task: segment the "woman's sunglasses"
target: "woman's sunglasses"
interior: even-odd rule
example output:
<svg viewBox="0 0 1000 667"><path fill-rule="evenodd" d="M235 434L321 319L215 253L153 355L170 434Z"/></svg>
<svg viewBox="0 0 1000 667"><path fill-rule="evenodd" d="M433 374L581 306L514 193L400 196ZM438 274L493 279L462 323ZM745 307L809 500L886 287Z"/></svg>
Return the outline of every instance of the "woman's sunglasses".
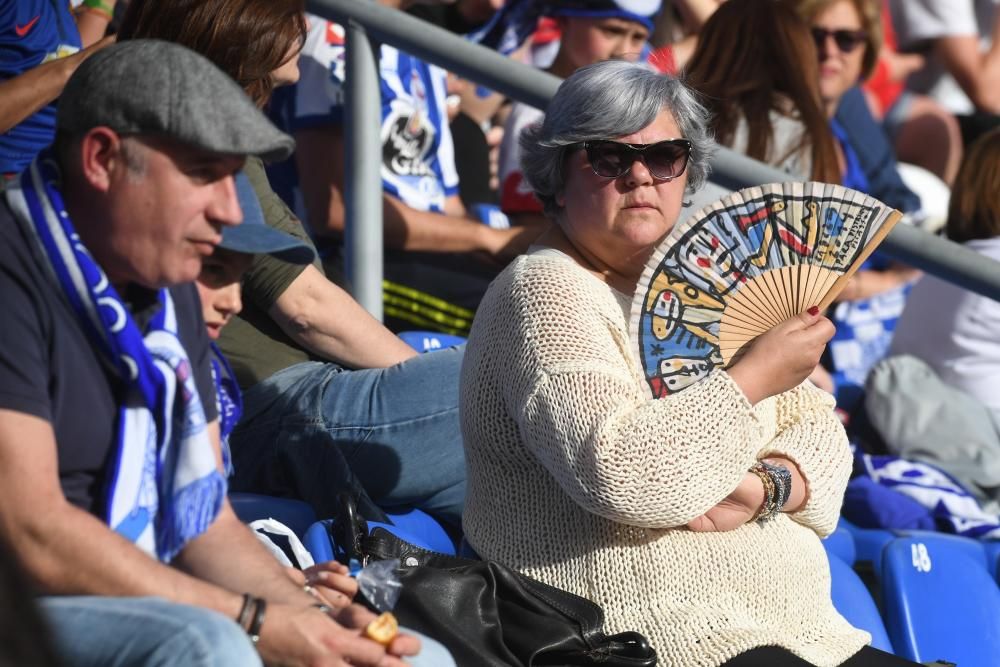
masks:
<svg viewBox="0 0 1000 667"><path fill-rule="evenodd" d="M827 38L832 36L837 47L842 53L849 53L853 51L867 39L867 33L862 30L851 30L845 29L829 30L819 27L811 27L811 33L818 49L822 49L826 42Z"/></svg>
<svg viewBox="0 0 1000 667"><path fill-rule="evenodd" d="M616 178L629 171L635 161L640 158L653 177L660 180L672 180L683 174L689 159L692 143L685 139L670 139L651 144L631 144L606 140L581 142L589 163L595 174L608 178Z"/></svg>

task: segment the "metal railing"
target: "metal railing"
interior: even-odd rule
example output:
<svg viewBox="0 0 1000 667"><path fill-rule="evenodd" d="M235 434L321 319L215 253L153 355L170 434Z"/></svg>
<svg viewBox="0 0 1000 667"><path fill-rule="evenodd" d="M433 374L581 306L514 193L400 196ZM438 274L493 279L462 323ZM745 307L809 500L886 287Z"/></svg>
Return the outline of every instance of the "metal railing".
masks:
<svg viewBox="0 0 1000 667"><path fill-rule="evenodd" d="M379 129L381 110L377 55L370 47L368 36L490 88L520 102L544 109L561 81L557 77L512 60L419 19L369 0L307 0L308 11L347 27L347 125L345 129L349 178L345 185L348 270L358 301L374 315L381 317L382 241L382 192L379 171L381 148ZM1000 301L1000 264L953 242L906 225L897 225L881 246L882 253L962 287ZM712 182L731 189L787 180L787 174L721 146L712 163Z"/></svg>

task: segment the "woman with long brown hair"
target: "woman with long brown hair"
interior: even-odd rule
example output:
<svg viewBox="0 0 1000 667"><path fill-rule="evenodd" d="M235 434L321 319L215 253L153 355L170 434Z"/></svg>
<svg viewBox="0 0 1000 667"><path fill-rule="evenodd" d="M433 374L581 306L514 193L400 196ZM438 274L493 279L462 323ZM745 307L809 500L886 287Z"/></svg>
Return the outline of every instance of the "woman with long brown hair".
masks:
<svg viewBox="0 0 1000 667"><path fill-rule="evenodd" d="M711 127L719 143L784 170L797 178L837 183L841 181L834 141L820 103L816 50L806 25L789 9L769 0L743 0L723 3L704 26L696 49L684 73L686 83L702 94L703 101L712 113Z"/></svg>
<svg viewBox="0 0 1000 667"><path fill-rule="evenodd" d="M260 0L174 0L162 2L131 0L118 32L119 40L138 38L159 39L179 43L205 56L235 80L259 106L265 106L275 86L292 83L298 79L297 61L307 33L303 0L288 0L264 2Z"/></svg>

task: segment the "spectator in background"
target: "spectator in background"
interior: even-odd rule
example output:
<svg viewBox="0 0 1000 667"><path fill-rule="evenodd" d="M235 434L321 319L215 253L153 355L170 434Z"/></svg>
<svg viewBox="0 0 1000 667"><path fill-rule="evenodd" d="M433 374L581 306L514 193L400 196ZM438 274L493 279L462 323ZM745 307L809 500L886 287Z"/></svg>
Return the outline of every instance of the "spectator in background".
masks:
<svg viewBox="0 0 1000 667"><path fill-rule="evenodd" d="M462 349L451 349L420 356L368 314L347 292L325 278L321 263L296 265L258 254L243 280L244 311L227 326L219 342L244 392L243 418L231 437L234 468L233 489L304 499L323 517L338 513L337 492L349 490L361 495L361 510L370 518L382 517L377 505L418 507L456 526L460 520L465 488L465 467L457 413L457 387ZM302 0L132 0L121 25L120 39L143 37L177 41L203 53L236 80L261 107L266 104L274 87L294 82L299 76L298 57L306 32ZM250 158L244 167L261 203L267 224L313 246L302 224L270 189L262 160Z"/></svg>
<svg viewBox="0 0 1000 667"><path fill-rule="evenodd" d="M509 229L505 218L476 219L464 208L457 194L459 175L455 168L454 147L446 116L446 72L385 44L380 49L383 148L381 156L385 245L385 316L389 328L429 329L465 335L481 295L499 269L531 243L532 229ZM342 242L345 223L344 193L345 159L343 134L345 54L343 27L318 17L313 18L302 56L302 78L296 86L275 97L272 116L295 136L299 145L294 161L269 170L277 190L291 206L300 192L305 218L316 238L327 267L337 273L342 272ZM413 0L379 0L390 8L405 9Z"/></svg>
<svg viewBox="0 0 1000 667"><path fill-rule="evenodd" d="M0 3L0 185L24 169L39 151L49 145L54 138L56 109L55 102L67 80L84 59L109 43L111 39L98 41L110 19L116 0L86 0L74 18L68 1L56 2L49 0L19 0ZM87 40L81 40L81 29L87 33Z"/></svg>
<svg viewBox="0 0 1000 667"><path fill-rule="evenodd" d="M886 160L878 171L859 157L861 153L871 154L873 141L885 142L885 137L874 122L857 86L874 68L881 42L880 12L873 0L784 0L807 21L816 43L819 60L818 80L821 98L836 138L844 185L871 195L892 206L908 210L918 208L909 199L914 196L901 184L889 146L885 146ZM839 406L848 411L854 408L870 368L886 354L896 320L903 306L909 284L920 275L912 267L888 261L877 253L863 265L840 295L832 315L837 331L828 348L829 355L826 364L832 372L832 389L837 394ZM847 128L838 121L846 97L850 93L852 106ZM868 123L871 136L858 132L861 123ZM831 389L830 382L813 378L827 389Z"/></svg>
<svg viewBox="0 0 1000 667"><path fill-rule="evenodd" d="M1000 305L996 300L981 296L933 276L924 276L913 288L897 324L890 350L891 355L906 354L916 356L933 369L943 382L965 392L1000 415ZM971 145L960 169L953 189L945 232L947 238L996 261L1000 261L1000 129L996 129L983 136Z"/></svg>
<svg viewBox="0 0 1000 667"><path fill-rule="evenodd" d="M700 32L707 21L724 0L669 0L664 11L658 15L650 41L654 49L650 55L649 62L662 72L674 75L685 68L695 50Z"/></svg>
<svg viewBox="0 0 1000 667"><path fill-rule="evenodd" d="M643 3L626 0L600 0L589 2L574 0L556 0L546 5L546 13L556 19L560 34L558 51L547 71L562 78L566 78L579 68L593 63L614 58L635 61L641 58L653 26L652 21L661 8L659 0ZM528 126L542 121L545 112L526 104L515 102L507 119L500 151L501 208L515 224L541 227L547 224L541 205L524 179L521 170L519 141L522 130Z"/></svg>
<svg viewBox="0 0 1000 667"><path fill-rule="evenodd" d="M718 142L785 171L794 179L837 183L841 180L834 140L820 102L816 50L805 25L792 10L771 0L741 0L723 3L704 26L696 49L684 73L686 82L701 94L712 115L711 127Z"/></svg>
<svg viewBox="0 0 1000 667"><path fill-rule="evenodd" d="M899 174L893 150L880 126L873 117L859 86L873 71L883 43L879 9L874 0L785 0L809 26L816 44L819 61L819 90L824 109L836 138L844 185L871 194L886 203L905 212L916 212L920 207L919 198L905 186Z"/></svg>
<svg viewBox="0 0 1000 667"><path fill-rule="evenodd" d="M271 557L229 507L221 461L207 341L193 281L220 238L220 228L242 221L232 177L248 154L284 156L294 148L291 138L277 131L231 79L198 54L164 41L140 40L108 47L85 61L66 85L57 114L57 142L8 188L0 205L0 289L3 311L11 315L2 329L0 399L0 520L26 572L47 597L41 599L57 644L70 665L80 666L116 664L236 666L283 663L402 665L387 649L356 634L373 616L356 607L337 613L341 626ZM417 640L405 637L389 651L397 655L417 653Z"/></svg>
<svg viewBox="0 0 1000 667"><path fill-rule="evenodd" d="M1000 0L890 0L889 6L900 50L905 53L917 53L924 56L926 64L907 79L907 88L929 95L958 117L966 146L982 133L997 125L1000 111Z"/></svg>
<svg viewBox="0 0 1000 667"><path fill-rule="evenodd" d="M881 25L883 41L875 69L863 85L872 114L879 119L892 140L898 159L902 162L913 164L928 170L950 186L953 181L961 160L962 146L961 134L957 119L932 98L905 89L905 82L909 75L923 66L924 58L920 54L899 54L887 0L882 0Z"/></svg>

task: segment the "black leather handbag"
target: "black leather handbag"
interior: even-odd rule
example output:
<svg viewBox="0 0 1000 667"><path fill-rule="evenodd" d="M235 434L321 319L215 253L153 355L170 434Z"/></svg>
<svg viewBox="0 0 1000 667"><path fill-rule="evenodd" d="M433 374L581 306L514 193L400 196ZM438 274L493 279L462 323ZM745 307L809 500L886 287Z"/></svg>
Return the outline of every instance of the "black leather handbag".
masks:
<svg viewBox="0 0 1000 667"><path fill-rule="evenodd" d="M362 557L371 560L399 559L401 566L396 572L402 583L401 595L393 611L401 625L412 628L438 640L448 648L460 667L519 667L564 666L651 667L657 664L656 653L644 636L634 631L609 636L603 632L604 616L602 609L591 601L535 580L495 562L466 559L428 551L404 541L378 526L370 535L358 539Z"/></svg>

